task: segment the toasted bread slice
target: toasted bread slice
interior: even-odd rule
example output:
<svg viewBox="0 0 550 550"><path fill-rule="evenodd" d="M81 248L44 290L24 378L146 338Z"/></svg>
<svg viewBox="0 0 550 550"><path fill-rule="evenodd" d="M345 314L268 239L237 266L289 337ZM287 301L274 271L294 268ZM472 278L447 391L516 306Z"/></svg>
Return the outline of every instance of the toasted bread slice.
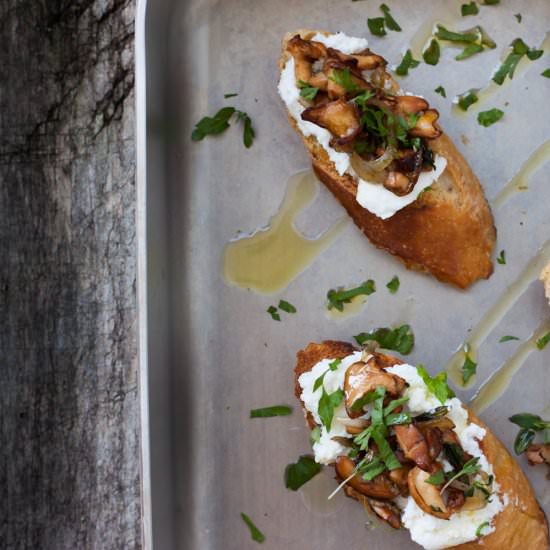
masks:
<svg viewBox="0 0 550 550"><path fill-rule="evenodd" d="M455 550L474 550L483 548L487 550L524 550L547 550L549 546L548 522L545 515L540 507L530 484L518 464L503 445L486 425L468 409L469 421L478 425L486 430L486 435L480 443L480 447L493 468L495 478L498 482L502 493L508 496L504 509L493 519L495 529L492 533L467 543L452 547ZM310 343L305 349L298 352L295 370L295 395L301 402L301 389L298 379L304 373L310 371L320 360L344 358L358 349L346 342L329 340L321 343ZM368 499L347 485L345 491L347 495L359 501L369 509ZM392 356L379 354L385 367L403 362L399 359ZM310 414L306 412L306 422L311 430L317 425Z"/></svg>
<svg viewBox="0 0 550 550"><path fill-rule="evenodd" d="M381 219L361 206L356 199L357 181L349 174L339 175L325 150L313 136L306 137L299 130L294 119L289 113L290 123L301 136L310 154L315 173L344 207L355 223L374 245L398 257L409 268L430 273L440 280L464 289L479 279L488 278L493 270L491 257L495 245L496 233L492 215L478 179L464 158L447 135L443 134L429 143L433 151L446 158L448 165L439 180L433 184L430 191L421 194L417 200L387 219ZM319 31L299 30L286 35L283 41L283 51L279 66L283 69L290 55L286 48L288 40L297 35L304 39L310 39Z"/></svg>

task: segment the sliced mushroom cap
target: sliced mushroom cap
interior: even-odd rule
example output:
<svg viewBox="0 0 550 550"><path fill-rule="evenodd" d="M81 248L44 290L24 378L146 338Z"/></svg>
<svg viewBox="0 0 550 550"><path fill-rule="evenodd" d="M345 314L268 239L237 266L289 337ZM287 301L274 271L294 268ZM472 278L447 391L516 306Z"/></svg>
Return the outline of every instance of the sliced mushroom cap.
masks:
<svg viewBox="0 0 550 550"><path fill-rule="evenodd" d="M414 424L424 433L427 429L437 428L441 431L449 430L453 430L455 427L455 425L449 417L443 415L443 417L417 422Z"/></svg>
<svg viewBox="0 0 550 550"><path fill-rule="evenodd" d="M415 181L411 181L408 176L401 172L392 170L388 172L387 176L383 184L384 187L396 195L401 196L406 195L411 192L414 186Z"/></svg>
<svg viewBox="0 0 550 550"><path fill-rule="evenodd" d="M402 424L394 427L395 434L399 445L404 453L406 458L410 459L422 469L426 471L432 471L433 462L430 456L428 446L426 440L418 428L412 424L406 425Z"/></svg>
<svg viewBox="0 0 550 550"><path fill-rule="evenodd" d="M437 127L436 122L439 117L438 111L433 109L428 109L419 117L414 128L409 131L409 135L416 137L423 137L429 139L433 139L441 135L441 130Z"/></svg>
<svg viewBox="0 0 550 550"><path fill-rule="evenodd" d="M545 463L550 464L550 444L532 444L527 448L526 455L528 460L531 465L536 465Z"/></svg>
<svg viewBox="0 0 550 550"><path fill-rule="evenodd" d="M466 497L460 509L464 511L473 511L485 508L487 504L487 497L483 492L476 488L474 488L474 493L472 496Z"/></svg>
<svg viewBox="0 0 550 550"><path fill-rule="evenodd" d="M399 488L402 496L408 496L408 475L413 466L407 464L400 468L393 470L389 471L387 475L391 481L395 483Z"/></svg>
<svg viewBox="0 0 550 550"><path fill-rule="evenodd" d="M370 481L366 481L359 475L354 476L346 483L351 487L363 495L380 499L392 499L399 495L400 491L398 487L389 479L384 474L380 474ZM336 459L335 468L336 472L340 480L343 481L351 476L355 469L355 464L351 459L346 456L341 456Z"/></svg>
<svg viewBox="0 0 550 550"><path fill-rule="evenodd" d="M440 455L443 449L442 434L441 430L436 427L434 428L429 428L423 432L422 432L426 440L428 446L428 450L430 457L434 460Z"/></svg>
<svg viewBox="0 0 550 550"><path fill-rule="evenodd" d="M416 466L410 472L408 476L408 482L410 494L420 508L427 513L441 519L449 519L450 513L440 493L440 488L427 482L430 474Z"/></svg>
<svg viewBox="0 0 550 550"><path fill-rule="evenodd" d="M395 98L396 110L403 114L415 114L421 111L426 111L429 107L428 102L424 99L420 97L407 95L402 95Z"/></svg>
<svg viewBox="0 0 550 550"><path fill-rule="evenodd" d="M287 42L287 48L290 53L296 57L298 56L306 58L310 60L316 60L327 55L327 49L325 45L319 42L303 39L298 35L296 35Z"/></svg>
<svg viewBox="0 0 550 550"><path fill-rule="evenodd" d="M399 529L401 526L401 515L399 510L396 506L389 502L385 501L381 501L369 498L368 502L375 514L395 529Z"/></svg>
<svg viewBox="0 0 550 550"><path fill-rule="evenodd" d="M366 363L361 361L352 364L346 371L344 384L345 404L347 413L350 418L356 418L364 414L363 408L357 408L356 403L362 399L370 392L374 391L377 387L382 386L386 389L387 396L395 397L400 396L404 390L406 385L405 381L401 378L395 375L389 373L377 366L375 356L372 356Z"/></svg>
<svg viewBox="0 0 550 550"><path fill-rule="evenodd" d="M367 49L357 54L353 55L357 62L357 68L361 70L372 70L386 65L386 60L379 55L373 53L368 49Z"/></svg>
<svg viewBox="0 0 550 550"><path fill-rule="evenodd" d="M303 111L302 115L302 119L316 124L328 130L341 142L351 141L357 135L361 128L359 113L357 107L354 103L348 103L344 99L341 99L318 106L311 107Z"/></svg>

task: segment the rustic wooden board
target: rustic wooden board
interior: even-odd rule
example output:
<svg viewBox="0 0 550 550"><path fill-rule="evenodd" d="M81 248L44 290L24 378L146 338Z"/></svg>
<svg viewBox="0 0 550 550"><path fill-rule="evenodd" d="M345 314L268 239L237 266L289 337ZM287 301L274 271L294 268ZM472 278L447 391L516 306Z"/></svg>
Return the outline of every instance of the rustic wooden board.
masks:
<svg viewBox="0 0 550 550"><path fill-rule="evenodd" d="M3 256L0 271L0 488L0 548L27 549L141 548L139 402L138 398L135 277L136 273L133 44L134 4L132 0L3 0L0 5L0 248Z"/></svg>

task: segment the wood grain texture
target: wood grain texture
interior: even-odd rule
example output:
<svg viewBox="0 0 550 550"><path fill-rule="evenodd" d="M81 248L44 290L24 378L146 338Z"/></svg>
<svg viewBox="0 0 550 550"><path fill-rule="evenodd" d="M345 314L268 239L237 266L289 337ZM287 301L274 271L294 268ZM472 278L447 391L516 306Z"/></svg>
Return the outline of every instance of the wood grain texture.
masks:
<svg viewBox="0 0 550 550"><path fill-rule="evenodd" d="M136 272L133 59L134 3L130 0L3 0L0 5L0 248L2 255L0 271L0 488L0 549L108 549L141 548L139 412L137 363L135 276Z"/></svg>

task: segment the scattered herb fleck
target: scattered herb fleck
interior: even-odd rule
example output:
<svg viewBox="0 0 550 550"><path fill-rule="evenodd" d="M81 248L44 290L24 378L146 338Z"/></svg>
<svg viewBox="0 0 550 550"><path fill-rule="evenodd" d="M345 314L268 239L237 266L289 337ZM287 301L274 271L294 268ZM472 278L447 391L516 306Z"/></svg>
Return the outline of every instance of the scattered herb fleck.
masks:
<svg viewBox="0 0 550 550"><path fill-rule="evenodd" d="M476 528L475 536L477 537L481 537L483 529L490 526L490 522L486 521L479 525L477 529Z"/></svg>
<svg viewBox="0 0 550 550"><path fill-rule="evenodd" d="M368 18L367 23L369 30L373 35L381 37L386 35L385 24L385 17L377 17L375 18Z"/></svg>
<svg viewBox="0 0 550 550"><path fill-rule="evenodd" d="M477 363L471 359L470 354L466 353L464 362L461 368L462 374L462 380L464 384L467 384L471 377L476 374L477 367Z"/></svg>
<svg viewBox="0 0 550 550"><path fill-rule="evenodd" d="M285 405L279 405L250 410L250 418L264 418L280 416L286 416L291 415L293 410L292 407Z"/></svg>
<svg viewBox="0 0 550 550"><path fill-rule="evenodd" d="M478 41L479 37L477 33L469 32L459 32L451 31L444 27L443 25L437 24L437 30L435 36L441 40L456 42L460 42L473 43Z"/></svg>
<svg viewBox="0 0 550 550"><path fill-rule="evenodd" d="M230 98L238 96L238 93L226 93L225 95L224 93L224 98Z"/></svg>
<svg viewBox="0 0 550 550"><path fill-rule="evenodd" d="M425 481L425 483L427 483L438 486L443 484L445 480L444 470L439 470L433 474L428 477Z"/></svg>
<svg viewBox="0 0 550 550"><path fill-rule="evenodd" d="M297 84L300 89L300 96L304 98L309 101L313 101L315 98L319 90L319 88L311 86L306 82L302 80L298 80Z"/></svg>
<svg viewBox="0 0 550 550"><path fill-rule="evenodd" d="M458 97L458 105L463 111L467 111L470 106L478 101L477 90L470 90L463 94Z"/></svg>
<svg viewBox="0 0 550 550"><path fill-rule="evenodd" d="M493 108L486 111L479 112L477 117L478 123L484 127L488 127L499 121L504 116L504 112L497 108ZM506 263L505 260L501 261L502 256L503 259L503 251L501 251L501 257L496 260L500 263Z"/></svg>
<svg viewBox="0 0 550 550"><path fill-rule="evenodd" d="M549 78L550 78L550 68L549 68L545 70L540 74L544 77Z"/></svg>
<svg viewBox="0 0 550 550"><path fill-rule="evenodd" d="M497 258L497 262L502 265L505 265L506 263L506 255L505 250L501 250L498 257ZM480 114L482 114L481 112Z"/></svg>
<svg viewBox="0 0 550 550"><path fill-rule="evenodd" d="M440 85L434 91L439 94L443 97L446 98L446 91L444 87Z"/></svg>
<svg viewBox="0 0 550 550"><path fill-rule="evenodd" d="M332 371L336 371L341 363L342 363L342 359L339 358L332 361L329 365L329 369Z"/></svg>
<svg viewBox="0 0 550 550"><path fill-rule="evenodd" d="M243 143L248 148L252 145L253 139L255 135L249 115L242 111L237 110L233 107L224 107L217 112L213 117L204 117L196 124L191 136L193 141L200 141L209 135L217 135L223 132L230 127L229 121L234 114L238 120L243 122Z"/></svg>
<svg viewBox="0 0 550 550"><path fill-rule="evenodd" d="M344 395L343 391L339 389L330 394L327 393L323 387L322 395L319 401L318 409L318 413L324 426L326 427L327 431L330 431L334 414L334 409L339 406L343 399Z"/></svg>
<svg viewBox="0 0 550 550"><path fill-rule="evenodd" d="M543 54L543 50L538 50L530 48L527 45L521 38L515 38L511 44L512 51L508 55L493 76L492 79L497 84L502 85L507 77L512 80L516 67L525 54L530 60L538 59Z"/></svg>
<svg viewBox="0 0 550 550"><path fill-rule="evenodd" d="M425 62L430 65L436 65L440 58L440 47L438 42L436 39L432 39L427 49L423 51L422 55Z"/></svg>
<svg viewBox="0 0 550 550"><path fill-rule="evenodd" d="M518 23L521 23L522 19L522 14L520 13L518 13L513 16L517 19Z"/></svg>
<svg viewBox="0 0 550 550"><path fill-rule="evenodd" d="M351 94L356 93L360 90L359 86L355 83L352 77L351 72L349 67L345 67L344 69L340 70L336 69L332 71L332 76L328 77L334 82L345 89L347 93Z"/></svg>
<svg viewBox="0 0 550 550"><path fill-rule="evenodd" d="M251 538L255 541L262 544L265 540L265 536L255 525L247 514L241 512L241 517L246 525L247 525L250 531Z"/></svg>
<svg viewBox="0 0 550 550"><path fill-rule="evenodd" d="M431 393L435 395L438 400L443 404L445 403L447 399L454 397L455 395L451 388L447 385L447 373L443 371L439 373L434 377L431 377L422 364L416 367L418 373L428 388Z"/></svg>
<svg viewBox="0 0 550 550"><path fill-rule="evenodd" d="M545 431L550 429L550 422L544 420L538 415L530 413L519 413L510 417L509 420L521 428L516 437L514 444L514 450L518 455L523 453L533 441L535 436L536 432Z"/></svg>
<svg viewBox="0 0 550 550"><path fill-rule="evenodd" d="M316 462L312 456L306 455L301 455L296 463L292 463L287 466L285 470L285 487L293 491L296 491L303 485L310 480L321 471L321 465Z"/></svg>
<svg viewBox="0 0 550 550"><path fill-rule="evenodd" d="M407 76L409 69L415 68L419 65L420 61L413 59L412 53L409 48L404 55L402 60L395 70L396 74L400 76Z"/></svg>
<svg viewBox="0 0 550 550"><path fill-rule="evenodd" d="M500 3L500 0L484 0L484 5L496 5Z"/></svg>
<svg viewBox="0 0 550 550"><path fill-rule="evenodd" d="M397 275L395 275L386 285L386 286L390 292L390 293L395 294L398 290L400 286L400 281Z"/></svg>
<svg viewBox="0 0 550 550"><path fill-rule="evenodd" d="M462 4L461 9L461 15L463 16L476 15L479 13L479 9L476 3L477 2L471 1L470 3L466 4Z"/></svg>
<svg viewBox="0 0 550 550"><path fill-rule="evenodd" d="M506 336L502 336L499 340L499 343L503 343L508 341L519 340L519 338L515 336L509 335L504 335Z"/></svg>
<svg viewBox="0 0 550 550"><path fill-rule="evenodd" d="M409 325L403 325L394 329L388 328L380 328L367 333L363 332L353 337L360 346L369 341L375 341L384 349L396 351L404 355L410 353L414 345L414 335Z"/></svg>
<svg viewBox="0 0 550 550"><path fill-rule="evenodd" d="M339 311L343 311L345 304L350 303L352 299L358 296L363 295L367 296L375 292L375 283L373 280L369 279L357 287L350 289L341 289L343 288L329 290L327 294L328 304L328 308L330 311L333 307Z"/></svg>
<svg viewBox="0 0 550 550"><path fill-rule="evenodd" d="M266 310L269 314L270 314L273 320L280 321L281 319L276 307L272 305Z"/></svg>
<svg viewBox="0 0 550 550"><path fill-rule="evenodd" d="M455 56L455 60L460 61L468 58L474 55L483 51L484 49L482 45L478 44L469 44L464 48L462 52Z"/></svg>
<svg viewBox="0 0 550 550"><path fill-rule="evenodd" d="M540 350L544 349L546 346L550 341L550 332L548 333L537 340L536 343L537 348Z"/></svg>
<svg viewBox="0 0 550 550"><path fill-rule="evenodd" d="M394 19L390 12L390 8L385 4L380 4L380 10L384 13L384 17L386 25L388 29L394 31L398 31L398 32L402 30L398 23Z"/></svg>
<svg viewBox="0 0 550 550"><path fill-rule="evenodd" d="M279 304L278 305L279 309L280 309L288 313L296 313L297 311L296 307L290 303L284 300L280 300Z"/></svg>

